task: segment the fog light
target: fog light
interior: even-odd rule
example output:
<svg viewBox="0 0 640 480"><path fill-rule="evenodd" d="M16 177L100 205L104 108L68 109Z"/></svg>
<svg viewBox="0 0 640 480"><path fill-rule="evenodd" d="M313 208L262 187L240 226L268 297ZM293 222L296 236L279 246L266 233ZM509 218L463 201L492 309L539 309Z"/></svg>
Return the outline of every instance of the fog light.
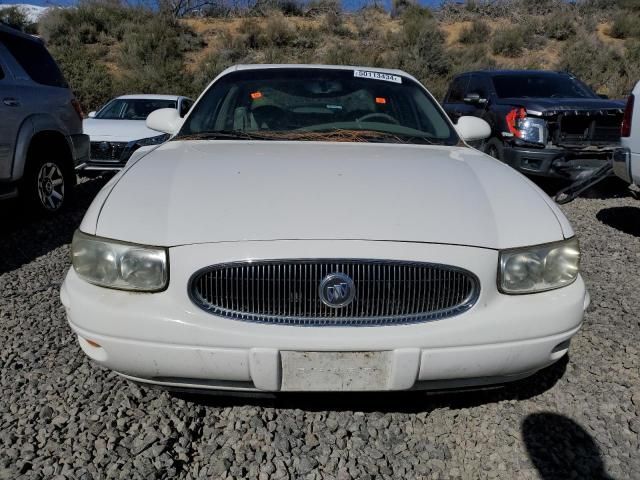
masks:
<svg viewBox="0 0 640 480"><path fill-rule="evenodd" d="M570 344L570 340L567 340L560 343L554 347L551 353L555 353L560 351L568 349Z"/></svg>
<svg viewBox="0 0 640 480"><path fill-rule="evenodd" d="M107 361L108 355L106 350L98 343L92 340L85 339L85 338L78 335L78 341L83 352L93 360L99 362L103 362Z"/></svg>
<svg viewBox="0 0 640 480"><path fill-rule="evenodd" d="M570 344L570 340L566 340L556 345L552 350L550 354L550 361L556 361L563 357L568 351Z"/></svg>

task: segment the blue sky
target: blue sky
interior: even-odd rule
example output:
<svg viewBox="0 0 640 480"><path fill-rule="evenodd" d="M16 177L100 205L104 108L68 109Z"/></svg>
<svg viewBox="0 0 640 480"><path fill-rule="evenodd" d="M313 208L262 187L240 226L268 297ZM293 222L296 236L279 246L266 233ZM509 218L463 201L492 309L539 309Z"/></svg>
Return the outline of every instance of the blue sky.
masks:
<svg viewBox="0 0 640 480"><path fill-rule="evenodd" d="M57 5L70 5L76 3L74 0L30 0L26 1L12 0L0 0L0 4L6 4L23 3L40 6ZM350 9L357 8L367 3L372 3L365 0L343 0L343 3L346 9ZM419 0L420 3L424 5L436 6L440 4L442 0ZM380 0L382 4L388 7L390 4L391 0Z"/></svg>

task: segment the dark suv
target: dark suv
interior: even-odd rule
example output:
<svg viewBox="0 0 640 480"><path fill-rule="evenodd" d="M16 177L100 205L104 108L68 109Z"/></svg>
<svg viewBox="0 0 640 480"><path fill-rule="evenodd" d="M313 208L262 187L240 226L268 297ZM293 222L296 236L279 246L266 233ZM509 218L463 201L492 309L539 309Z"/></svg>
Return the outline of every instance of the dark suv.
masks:
<svg viewBox="0 0 640 480"><path fill-rule="evenodd" d="M485 152L527 174L574 179L601 166L610 159L620 140L620 128L625 102L609 100L598 95L582 82L568 73L544 71L508 71L500 70L468 72L454 78L444 99L443 107L454 122L462 115L473 115L485 119L492 126L492 136L478 147Z"/></svg>
<svg viewBox="0 0 640 480"><path fill-rule="evenodd" d="M36 37L22 33L0 24L0 199L19 196L37 210L44 212L54 212L60 210L69 200L76 182L75 167L89 160L89 137L82 133L82 112L58 67L41 40Z"/></svg>

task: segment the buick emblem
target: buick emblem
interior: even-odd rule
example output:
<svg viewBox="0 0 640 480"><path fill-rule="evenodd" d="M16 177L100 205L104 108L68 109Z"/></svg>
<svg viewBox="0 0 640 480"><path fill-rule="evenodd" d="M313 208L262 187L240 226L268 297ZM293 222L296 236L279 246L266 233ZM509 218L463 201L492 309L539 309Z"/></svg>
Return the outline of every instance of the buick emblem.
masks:
<svg viewBox="0 0 640 480"><path fill-rule="evenodd" d="M343 307L349 304L353 301L355 294L355 286L352 279L348 275L341 273L331 273L324 277L319 286L319 295L322 302L326 305L333 308L338 308Z"/></svg>

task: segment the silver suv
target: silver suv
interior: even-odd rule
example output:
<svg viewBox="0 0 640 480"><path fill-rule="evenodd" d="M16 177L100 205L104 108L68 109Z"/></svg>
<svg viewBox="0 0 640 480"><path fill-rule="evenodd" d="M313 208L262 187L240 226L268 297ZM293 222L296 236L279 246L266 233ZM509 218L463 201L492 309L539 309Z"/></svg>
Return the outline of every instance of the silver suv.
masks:
<svg viewBox="0 0 640 480"><path fill-rule="evenodd" d="M76 180L75 167L89 159L89 137L82 133L82 111L58 67L40 39L20 32L0 24L0 199L18 196L37 210L47 213L58 211L70 201Z"/></svg>

